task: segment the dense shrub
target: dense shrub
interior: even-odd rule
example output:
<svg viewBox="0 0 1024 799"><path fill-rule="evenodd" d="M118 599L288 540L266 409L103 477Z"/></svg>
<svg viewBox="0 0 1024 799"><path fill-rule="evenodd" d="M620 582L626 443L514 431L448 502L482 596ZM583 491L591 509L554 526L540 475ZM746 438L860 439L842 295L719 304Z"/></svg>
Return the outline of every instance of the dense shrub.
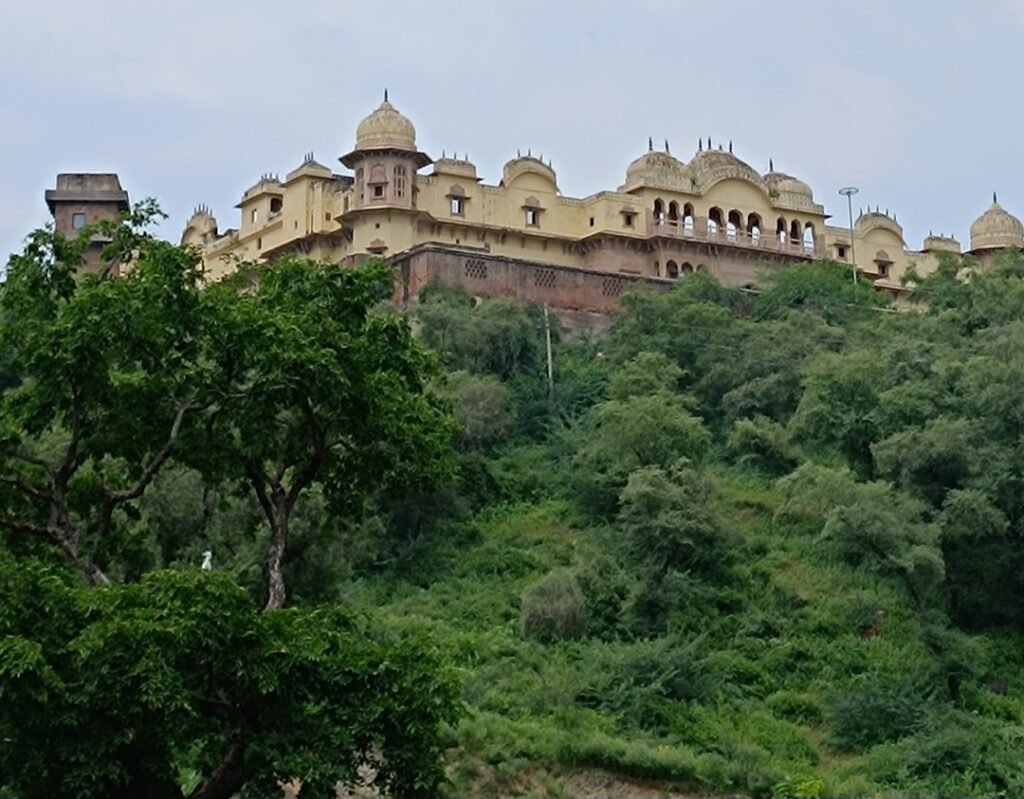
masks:
<svg viewBox="0 0 1024 799"><path fill-rule="evenodd" d="M843 751L861 751L878 744L897 740L914 732L920 725L930 704L929 699L915 686L907 682L891 684L874 680L865 680L861 684L837 697L832 703L828 711L831 744L837 749Z"/></svg>
<svg viewBox="0 0 1024 799"><path fill-rule="evenodd" d="M552 572L524 592L521 604L521 622L524 635L546 643L568 639L580 638L586 634L588 626L586 600L573 573L559 570Z"/></svg>

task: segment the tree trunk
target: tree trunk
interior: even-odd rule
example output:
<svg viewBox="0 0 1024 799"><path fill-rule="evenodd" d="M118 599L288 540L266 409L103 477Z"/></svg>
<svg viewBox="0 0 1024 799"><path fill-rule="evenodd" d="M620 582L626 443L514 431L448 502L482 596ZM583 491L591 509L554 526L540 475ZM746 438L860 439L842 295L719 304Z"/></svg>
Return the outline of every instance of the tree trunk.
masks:
<svg viewBox="0 0 1024 799"><path fill-rule="evenodd" d="M89 582L95 586L110 586L110 580L100 568L89 558L81 556L79 548L77 534L72 530L53 531L50 535L72 560L77 568L81 571Z"/></svg>
<svg viewBox="0 0 1024 799"><path fill-rule="evenodd" d="M268 597L264 612L278 609L284 606L286 599L286 590L283 573L283 557L287 541L289 518L289 509L286 502L278 500L271 518L271 540L267 555L267 575Z"/></svg>
<svg viewBox="0 0 1024 799"><path fill-rule="evenodd" d="M211 773L208 779L204 781L189 795L188 799L229 799L237 793L245 784L249 776L244 760L245 748L241 739L236 732L232 737L232 742L224 759Z"/></svg>

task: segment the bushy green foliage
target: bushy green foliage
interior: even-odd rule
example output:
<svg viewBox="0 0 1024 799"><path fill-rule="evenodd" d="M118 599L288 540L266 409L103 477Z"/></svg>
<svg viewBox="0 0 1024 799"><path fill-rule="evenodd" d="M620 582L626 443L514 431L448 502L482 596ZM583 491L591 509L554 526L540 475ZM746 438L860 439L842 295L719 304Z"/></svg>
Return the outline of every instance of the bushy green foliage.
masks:
<svg viewBox="0 0 1024 799"><path fill-rule="evenodd" d="M628 789L633 779L688 793L769 796L1018 795L1024 782L1019 764L1024 688L1022 585L1024 570L1024 380L1023 257L1009 252L992 269L950 259L917 287L918 313L896 313L843 265L823 263L772 269L760 294L739 294L700 274L678 281L671 292L627 294L610 331L602 336L570 331L541 309L433 287L408 309L409 327L438 354L435 361L410 344L403 321L374 304L354 314L406 355L433 411L452 410L460 427L434 426L426 448L402 455L384 482L412 491L367 490L342 503L333 470L301 495L292 515L284 570L296 610L282 620L339 614L339 633L368 646L420 646L426 630L456 665L470 714L443 729L450 772L458 795L573 794L580 770L602 769ZM196 565L204 549L252 598L261 595L268 532L257 500L241 495L238 481L215 481L172 456L141 498L116 509L109 544L84 548L143 593L163 579L221 580L223 575L144 576L153 567ZM300 333L268 327L271 344L291 338L331 358L337 314L303 328L344 295L371 297L384 272L355 279L323 269L310 277L287 261L263 289L259 270L245 277L253 304L264 290L278 298ZM457 448L446 484L405 486L400 467L450 442ZM319 750L276 737L275 774L307 769L315 780L351 760L309 761ZM281 414L258 422L276 435L300 418L302 386L266 384ZM83 519L102 475L132 468L128 450L117 462L98 461L72 507ZM173 766L197 775L204 738L173 746ZM20 558L52 558L52 548L12 533L3 544ZM59 425L27 442L44 454L62 444ZM381 417L409 422L400 390ZM373 628L351 620L365 617L324 607L337 601L369 613ZM150 644L126 636L134 651L153 663ZM545 325L552 333L553 381L548 380ZM330 716L309 694L304 709Z"/></svg>
<svg viewBox="0 0 1024 799"><path fill-rule="evenodd" d="M551 572L524 592L521 604L522 627L524 635L546 643L583 637L588 632L588 625L586 601L574 574L563 570Z"/></svg>
<svg viewBox="0 0 1024 799"><path fill-rule="evenodd" d="M760 471L768 475L782 476L792 470L798 463L798 455L791 443L786 428L769 418L759 415L752 419L740 419L735 422L730 430L725 446L726 454L742 467Z"/></svg>
<svg viewBox="0 0 1024 799"><path fill-rule="evenodd" d="M4 556L0 561L0 577L8 592L0 616L0 767L5 787L18 795L61 797L182 797L178 772L191 768L208 775L218 764L235 774L230 784L249 795L269 795L279 780L301 775L308 790L325 795L338 783L359 785L359 766L375 768L379 785L401 796L420 796L434 792L445 780L439 760L439 724L455 720L458 709L455 684L432 646L412 638L388 644L367 620L338 609L284 610L265 615L227 576L191 570L150 572L140 583L95 590L73 585L53 568Z"/></svg>

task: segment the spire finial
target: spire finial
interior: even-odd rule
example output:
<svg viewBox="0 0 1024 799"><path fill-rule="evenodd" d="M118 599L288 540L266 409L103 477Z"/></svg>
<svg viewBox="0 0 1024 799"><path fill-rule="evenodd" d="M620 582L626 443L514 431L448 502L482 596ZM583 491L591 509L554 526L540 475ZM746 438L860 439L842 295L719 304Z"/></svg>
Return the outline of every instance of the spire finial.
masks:
<svg viewBox="0 0 1024 799"><path fill-rule="evenodd" d="M698 152L702 152L703 150L703 140L699 138L698 143Z"/></svg>
<svg viewBox="0 0 1024 799"><path fill-rule="evenodd" d="M732 154L733 152L733 145L732 140L729 140L728 149L729 153Z"/></svg>
<svg viewBox="0 0 1024 799"><path fill-rule="evenodd" d="M665 151L666 153L670 153L669 141L666 137L665 142Z"/></svg>
<svg viewBox="0 0 1024 799"><path fill-rule="evenodd" d="M769 165L769 170L770 172L774 172L774 167L773 160L774 159L770 158Z"/></svg>
<svg viewBox="0 0 1024 799"><path fill-rule="evenodd" d="M998 203L997 196L997 192L995 191L993 191L993 203L996 204Z"/></svg>
<svg viewBox="0 0 1024 799"><path fill-rule="evenodd" d="M384 102L388 102L388 90L385 86L384 91Z"/></svg>
<svg viewBox="0 0 1024 799"><path fill-rule="evenodd" d="M653 139L650 135L649 138L649 143L648 141L649 147L649 152L653 152Z"/></svg>
<svg viewBox="0 0 1024 799"><path fill-rule="evenodd" d="M712 141L711 137L709 135L708 140L708 148L709 150L713 148Z"/></svg>

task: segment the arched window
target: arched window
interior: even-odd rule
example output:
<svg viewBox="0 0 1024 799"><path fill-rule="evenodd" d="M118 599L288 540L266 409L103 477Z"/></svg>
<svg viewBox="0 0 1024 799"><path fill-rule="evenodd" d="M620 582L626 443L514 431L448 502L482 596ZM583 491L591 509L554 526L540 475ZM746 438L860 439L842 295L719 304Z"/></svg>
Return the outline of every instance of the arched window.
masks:
<svg viewBox="0 0 1024 799"><path fill-rule="evenodd" d="M674 260L669 260L666 264L666 277L673 279L678 278L679 274L679 270L678 266Z"/></svg>
<svg viewBox="0 0 1024 799"><path fill-rule="evenodd" d="M747 231L753 244L755 245L759 243L761 233L762 221L759 215L755 213L748 214L747 223Z"/></svg>
<svg viewBox="0 0 1024 799"><path fill-rule="evenodd" d="M283 206L283 202L281 198L277 197L272 197L270 200L270 214L273 215L281 212Z"/></svg>
<svg viewBox="0 0 1024 799"><path fill-rule="evenodd" d="M812 223L808 223L804 228L803 239L804 248L809 253L813 253L815 246L814 228Z"/></svg>
<svg viewBox="0 0 1024 799"><path fill-rule="evenodd" d="M656 225L661 225L665 217L664 206L664 202L659 198L655 199L653 207L654 221Z"/></svg>
<svg viewBox="0 0 1024 799"><path fill-rule="evenodd" d="M794 219L791 223L789 235L790 241L794 244L801 242L803 235L801 224L799 221Z"/></svg>
<svg viewBox="0 0 1024 799"><path fill-rule="evenodd" d="M680 268L681 274L685 275L692 274L694 270L694 268L692 264L688 262L684 262Z"/></svg>
<svg viewBox="0 0 1024 799"><path fill-rule="evenodd" d="M699 264L696 268L696 272L703 273L707 272L707 268L705 264Z"/></svg>
<svg viewBox="0 0 1024 799"><path fill-rule="evenodd" d="M723 226L723 214L720 208L713 207L709 210L708 217L708 231L709 235L717 235Z"/></svg>
<svg viewBox="0 0 1024 799"><path fill-rule="evenodd" d="M727 236L730 241L736 241L739 233L742 233L742 216L739 211L734 209L730 211L728 215L726 228L727 232Z"/></svg>
<svg viewBox="0 0 1024 799"><path fill-rule="evenodd" d="M660 266L660 262L655 260L654 265L654 271L656 275L661 276Z"/></svg>
<svg viewBox="0 0 1024 799"><path fill-rule="evenodd" d="M781 244L785 244L787 239L787 224L784 218L780 217L777 221L777 226L776 231L778 240Z"/></svg>
<svg viewBox="0 0 1024 799"><path fill-rule="evenodd" d="M683 208L683 230L685 235L692 235L694 227L694 208L690 203L686 203Z"/></svg>
<svg viewBox="0 0 1024 799"><path fill-rule="evenodd" d="M384 191L387 181L387 173L383 164L375 164L370 171L368 184L371 190L370 193L371 198L379 200L384 198Z"/></svg>
<svg viewBox="0 0 1024 799"><path fill-rule="evenodd" d="M677 201L672 201L669 203L668 214L668 220L671 222L677 222L679 218L679 209Z"/></svg>
<svg viewBox="0 0 1024 799"><path fill-rule="evenodd" d="M396 198L400 198L404 196L405 191L406 171L406 167L403 165L396 165L393 170L394 180L394 193Z"/></svg>

